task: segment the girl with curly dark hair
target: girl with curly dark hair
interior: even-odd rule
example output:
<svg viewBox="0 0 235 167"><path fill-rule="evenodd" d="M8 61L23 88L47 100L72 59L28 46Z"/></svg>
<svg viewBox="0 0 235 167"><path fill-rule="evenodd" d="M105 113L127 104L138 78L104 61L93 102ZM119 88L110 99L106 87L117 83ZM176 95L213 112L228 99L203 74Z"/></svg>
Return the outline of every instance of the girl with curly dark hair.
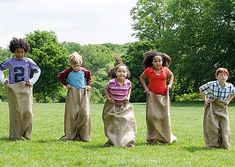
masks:
<svg viewBox="0 0 235 167"><path fill-rule="evenodd" d="M167 54L159 52L149 51L145 53L145 56L143 62L143 67L144 71L140 77L140 81L147 95L146 117L147 127L148 128L147 141L149 144L166 143L171 143L176 141L176 137L171 133L170 114L169 107L170 109L169 89L171 89L173 82L173 74L168 68L171 62L171 58ZM146 80L148 81L148 85L146 84Z"/></svg>
<svg viewBox="0 0 235 167"><path fill-rule="evenodd" d="M22 136L27 139L31 139L32 121L33 114L32 111L32 105L33 101L32 94L32 88L38 79L41 73L41 71L37 64L33 60L29 58L25 57L25 53L31 48L25 39L18 38L13 38L10 42L9 49L15 56L6 60L0 64L0 82L6 85L8 100L10 116L10 133L9 138L14 139L18 139L22 137ZM4 78L3 70L9 69L9 73L8 80ZM30 79L30 73L33 72L33 75Z"/></svg>

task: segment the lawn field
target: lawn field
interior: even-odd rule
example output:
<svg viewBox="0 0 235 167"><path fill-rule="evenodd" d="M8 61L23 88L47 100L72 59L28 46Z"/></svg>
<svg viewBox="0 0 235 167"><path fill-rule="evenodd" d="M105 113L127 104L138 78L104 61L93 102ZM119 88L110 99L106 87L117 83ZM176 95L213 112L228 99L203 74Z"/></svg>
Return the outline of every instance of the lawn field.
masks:
<svg viewBox="0 0 235 167"><path fill-rule="evenodd" d="M171 145L150 145L146 144L145 104L134 104L135 114L137 122L137 131L136 144L134 148L126 148L104 147L104 144L107 140L104 134L102 118L101 117L103 104L91 104L92 130L92 142L64 141L57 140L63 135L63 126L64 104L60 103L51 103L47 104L41 103L37 103L33 105L34 115L32 140L9 140L8 135L9 123L8 104L4 102L0 102L0 166L12 166L16 167L27 166L34 167L41 166L45 167L50 166L56 167L61 166L111 166L115 167L120 166L135 166L139 167L150 166L173 166L193 166L197 167L218 166L218 167L227 166L231 167L235 165L235 105L229 106L230 120L232 139L232 146L230 150L220 149L207 149L205 146L202 131L203 109L203 103L178 104L172 104L171 109L171 116L172 130L177 138L177 142Z"/></svg>

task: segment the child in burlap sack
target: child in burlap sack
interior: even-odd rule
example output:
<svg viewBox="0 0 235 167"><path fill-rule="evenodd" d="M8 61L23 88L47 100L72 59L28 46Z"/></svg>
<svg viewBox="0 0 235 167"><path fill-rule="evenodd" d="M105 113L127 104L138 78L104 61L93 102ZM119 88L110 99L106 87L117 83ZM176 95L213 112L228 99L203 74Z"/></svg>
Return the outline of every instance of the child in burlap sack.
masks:
<svg viewBox="0 0 235 167"><path fill-rule="evenodd" d="M204 113L203 128L205 142L207 147L212 148L224 148L229 149L230 147L230 135L229 116L227 107L228 105L234 97L235 95L235 89L233 85L233 84L226 82L229 76L229 71L225 68L218 68L216 71L215 76L217 80L215 81L211 81L201 86L199 89L205 103L204 107L205 111Z"/></svg>
<svg viewBox="0 0 235 167"><path fill-rule="evenodd" d="M127 66L120 62L114 69L115 75L109 75L113 78L108 82L105 93L107 99L104 105L103 109L102 120L103 118L104 128L105 134L108 140L105 144L106 146L129 147L134 147L136 134L136 122L134 114L134 110L132 105L129 101L131 92L131 82L128 78L130 74Z"/></svg>
<svg viewBox="0 0 235 167"><path fill-rule="evenodd" d="M145 52L145 57L143 63L143 67L144 71L140 77L140 81L146 93L147 97L146 112L147 134L147 141L149 144L166 143L171 143L176 141L176 137L172 134L171 130L170 115L170 106L169 89L171 89L173 82L173 73L167 68L170 64L171 60L169 56L164 53L151 51ZM147 87L146 80L149 82Z"/></svg>
<svg viewBox="0 0 235 167"><path fill-rule="evenodd" d="M59 81L68 88L65 107L64 122L64 135L60 139L67 140L90 141L91 139L91 130L90 109L90 105L89 92L91 88L90 86L91 80L91 75L90 71L80 65L82 65L82 57L76 52L72 52L74 53L70 54L68 59L70 67L59 73L58 76Z"/></svg>
<svg viewBox="0 0 235 167"><path fill-rule="evenodd" d="M26 52L31 48L25 39L17 38L13 38L10 42L9 48L12 53L14 53L14 57L6 60L0 64L0 82L5 84L7 92L8 101L9 107L10 125L9 136L10 139L18 139L22 137L22 136L27 139L31 139L33 114L32 109L33 97L32 90L33 86L36 82L41 74L41 70L33 60L29 58L25 57ZM9 69L9 78L7 79L4 78L3 70ZM30 78L30 72L34 72L32 78Z"/></svg>

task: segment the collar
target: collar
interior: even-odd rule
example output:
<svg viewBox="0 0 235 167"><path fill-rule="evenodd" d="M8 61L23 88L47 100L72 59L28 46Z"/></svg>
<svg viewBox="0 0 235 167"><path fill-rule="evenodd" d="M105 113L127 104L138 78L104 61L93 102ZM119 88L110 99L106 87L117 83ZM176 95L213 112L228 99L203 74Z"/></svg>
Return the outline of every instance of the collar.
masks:
<svg viewBox="0 0 235 167"><path fill-rule="evenodd" d="M115 77L114 81L116 85L120 85ZM127 80L126 78L123 84L123 85L127 85Z"/></svg>
<svg viewBox="0 0 235 167"><path fill-rule="evenodd" d="M222 88L228 88L229 86L229 85L226 81L224 86L222 86L220 85L218 80L217 79L216 83L219 89Z"/></svg>
<svg viewBox="0 0 235 167"><path fill-rule="evenodd" d="M152 65L151 67L148 68L150 68L150 72L154 72L154 69ZM163 71L163 66L162 67L161 65L160 70Z"/></svg>

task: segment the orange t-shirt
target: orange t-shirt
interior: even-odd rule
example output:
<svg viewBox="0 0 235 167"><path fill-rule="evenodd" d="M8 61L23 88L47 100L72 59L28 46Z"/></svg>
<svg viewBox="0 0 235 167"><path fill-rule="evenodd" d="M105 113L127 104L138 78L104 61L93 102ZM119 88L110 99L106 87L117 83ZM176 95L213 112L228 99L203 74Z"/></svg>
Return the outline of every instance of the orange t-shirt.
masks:
<svg viewBox="0 0 235 167"><path fill-rule="evenodd" d="M159 75L155 73L153 67L148 67L148 68L144 70L144 74L146 75L149 82L148 85L149 90L156 94L166 95L167 93L167 89L166 80L168 75L172 73L171 72L167 67L161 67L161 74Z"/></svg>

